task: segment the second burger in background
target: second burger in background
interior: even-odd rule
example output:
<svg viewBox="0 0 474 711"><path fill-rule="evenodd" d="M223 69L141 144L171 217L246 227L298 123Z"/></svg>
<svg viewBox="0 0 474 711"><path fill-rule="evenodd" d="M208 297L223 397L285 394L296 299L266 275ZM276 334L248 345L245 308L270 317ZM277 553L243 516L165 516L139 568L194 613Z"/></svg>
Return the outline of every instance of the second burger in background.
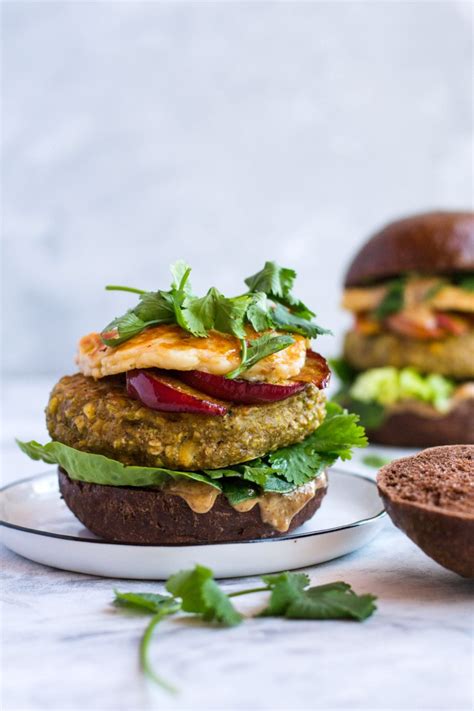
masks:
<svg viewBox="0 0 474 711"><path fill-rule="evenodd" d="M353 327L345 336L344 358L332 364L343 384L338 397L350 409L359 413L372 441L395 446L429 446L447 444L474 443L474 214L470 212L431 212L393 222L377 233L361 248L349 266L346 276L343 306L355 315Z"/></svg>

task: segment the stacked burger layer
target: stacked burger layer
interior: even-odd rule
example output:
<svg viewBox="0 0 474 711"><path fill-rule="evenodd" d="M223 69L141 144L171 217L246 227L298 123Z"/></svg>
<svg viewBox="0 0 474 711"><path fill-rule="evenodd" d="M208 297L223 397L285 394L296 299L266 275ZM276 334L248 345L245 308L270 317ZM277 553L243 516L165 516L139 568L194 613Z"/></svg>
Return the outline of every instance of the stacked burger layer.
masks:
<svg viewBox="0 0 474 711"><path fill-rule="evenodd" d="M344 359L333 363L343 384L338 398L352 410L359 413L372 441L397 446L422 446L465 443L474 443L474 214L469 212L434 212L415 216L392 223L374 235L355 256L346 274L343 306L354 314L354 325L344 338Z"/></svg>
<svg viewBox="0 0 474 711"><path fill-rule="evenodd" d="M59 465L59 487L66 504L86 527L106 540L144 544L179 544L244 540L277 536L292 530L314 515L328 488L326 469L339 458L350 459L352 447L365 446L367 440L356 415L349 414L333 403L326 404L324 390L330 375L325 359L311 349L310 340L327 331L314 323L314 313L292 294L295 272L268 261L262 270L245 280L246 292L228 298L212 286L204 296L193 295L189 279L191 268L181 261L173 265L170 290L145 291L128 287L108 287L138 294L138 303L99 332L89 334L80 339L77 360L80 372L61 379L53 389L45 414L52 441L42 446L35 441L19 445L32 458Z"/></svg>

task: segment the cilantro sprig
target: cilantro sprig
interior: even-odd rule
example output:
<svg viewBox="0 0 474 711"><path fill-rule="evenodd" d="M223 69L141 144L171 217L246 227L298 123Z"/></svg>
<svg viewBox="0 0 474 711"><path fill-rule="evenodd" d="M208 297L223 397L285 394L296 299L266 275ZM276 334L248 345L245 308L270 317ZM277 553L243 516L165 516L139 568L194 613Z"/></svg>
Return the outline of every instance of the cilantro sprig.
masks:
<svg viewBox="0 0 474 711"><path fill-rule="evenodd" d="M197 564L194 569L180 571L169 578L165 586L170 595L155 594L148 592L135 592L123 593L115 590L115 607L146 613L152 615L140 642L139 658L142 671L153 681L170 692L176 692L175 688L154 672L149 659L149 651L154 630L160 621L166 617L181 612L190 613L207 622L224 627L231 627L241 624L245 618L233 605L231 598L262 592L271 593L265 608L251 617L282 617L290 619L323 620L337 620L346 619L362 622L372 615L376 609L376 597L370 594L357 595L349 584L340 581L317 586L310 586L310 579L306 574L289 572L262 576L263 585L226 594L217 583L211 569Z"/></svg>
<svg viewBox="0 0 474 711"><path fill-rule="evenodd" d="M260 337L251 341L249 345L245 339L242 339L241 344L242 348L241 355L241 361L238 367L226 375L225 377L229 379L235 379L243 372L249 369L258 362L266 357L282 350L292 345L295 341L291 336L279 335L265 334Z"/></svg>
<svg viewBox="0 0 474 711"><path fill-rule="evenodd" d="M293 270L281 267L273 262L267 262L261 271L245 280L249 291L236 297L226 297L212 286L202 298L193 294L190 279L191 268L183 260L171 265L172 281L170 289L148 292L133 287L113 285L105 287L111 291L123 291L139 295L139 303L123 315L116 318L103 329L101 336L106 345L116 347L150 327L163 324L176 324L196 337L207 337L212 330L232 335L241 340L242 357L240 366L229 377L235 377L263 358L291 345L294 341L288 336L281 336L264 333L269 330L280 330L312 338L331 332L319 326L312 320L315 314L291 293L296 275ZM263 336L248 343L246 330L250 326Z"/></svg>
<svg viewBox="0 0 474 711"><path fill-rule="evenodd" d="M407 280L407 276L402 276L388 282L386 292L381 301L373 312L376 319L382 320L398 312L403 309L405 298L405 291Z"/></svg>
<svg viewBox="0 0 474 711"><path fill-rule="evenodd" d="M464 276L459 277L457 284L460 288L470 292L474 292L474 274L469 274Z"/></svg>

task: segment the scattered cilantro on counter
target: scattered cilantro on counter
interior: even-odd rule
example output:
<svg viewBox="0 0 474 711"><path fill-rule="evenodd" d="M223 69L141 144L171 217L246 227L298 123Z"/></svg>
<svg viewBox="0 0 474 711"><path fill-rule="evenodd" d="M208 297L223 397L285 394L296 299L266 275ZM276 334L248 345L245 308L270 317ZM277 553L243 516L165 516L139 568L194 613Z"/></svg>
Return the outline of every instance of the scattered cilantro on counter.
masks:
<svg viewBox="0 0 474 711"><path fill-rule="evenodd" d="M346 582L336 582L319 586L309 587L310 581L307 575L299 573L285 573L263 576L262 580L266 583L271 591L270 601L267 607L260 615L265 616L282 616L293 619L354 619L360 622L372 615L376 608L374 602L376 598L370 594L358 596Z"/></svg>
<svg viewBox="0 0 474 711"><path fill-rule="evenodd" d="M375 596L369 594L357 595L347 583L339 582L310 587L310 579L306 574L289 572L262 576L263 586L241 590L226 594L215 581L212 571L204 566L196 565L194 569L181 571L171 576L165 586L170 595L137 592L123 593L116 590L114 604L118 608L140 611L152 615L140 642L140 664L143 671L150 679L170 692L176 692L175 688L156 674L149 661L149 650L153 632L158 623L164 618L179 612L193 613L205 621L222 626L232 627L242 623L245 618L233 606L231 598L258 592L270 592L269 604L256 617L285 617L289 619L329 620L350 619L361 622L371 616L376 609Z"/></svg>
<svg viewBox="0 0 474 711"><path fill-rule="evenodd" d="M372 467L378 469L385 465L390 463L393 459L374 454L369 454L362 458L362 462L367 466Z"/></svg>

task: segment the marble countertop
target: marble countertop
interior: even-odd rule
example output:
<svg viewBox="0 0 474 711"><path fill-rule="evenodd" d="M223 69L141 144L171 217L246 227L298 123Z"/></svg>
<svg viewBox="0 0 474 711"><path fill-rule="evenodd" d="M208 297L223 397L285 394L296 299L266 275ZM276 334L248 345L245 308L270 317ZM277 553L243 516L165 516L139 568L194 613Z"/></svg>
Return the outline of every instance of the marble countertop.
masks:
<svg viewBox="0 0 474 711"><path fill-rule="evenodd" d="M179 694L174 698L151 686L140 674L137 661L138 642L144 626L144 618L119 614L110 606L114 589L162 591L162 583L107 580L43 567L16 556L2 547L2 707L4 711L39 709L89 711L167 709L404 709L472 709L472 596L473 584L443 569L427 557L387 520L384 530L370 545L349 556L306 570L314 584L342 579L352 584L357 592L372 592L378 596L378 611L363 624L341 621L310 622L273 619L251 620L234 629L212 629L190 620L174 619L162 622L152 648L152 660L162 675L179 686ZM14 447L12 437L46 439L41 413L51 383L49 378L7 382L4 389L6 419L2 434L3 483L45 470L44 464L27 460ZM259 606L264 598L257 595L238 604L242 611ZM226 591L252 584L253 579L223 581ZM367 473L359 459L352 466Z"/></svg>

